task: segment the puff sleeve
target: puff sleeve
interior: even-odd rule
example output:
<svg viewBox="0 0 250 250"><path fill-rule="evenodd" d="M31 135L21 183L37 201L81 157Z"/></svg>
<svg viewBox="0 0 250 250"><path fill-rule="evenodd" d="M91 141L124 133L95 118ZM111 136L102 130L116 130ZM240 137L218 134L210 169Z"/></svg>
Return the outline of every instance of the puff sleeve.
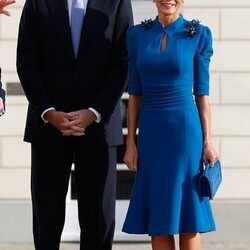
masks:
<svg viewBox="0 0 250 250"><path fill-rule="evenodd" d="M196 95L209 95L209 69L210 59L213 54L212 41L212 36L211 32L209 28L204 26L200 26L200 32L201 32L198 44L196 53L194 59L194 81L193 94Z"/></svg>
<svg viewBox="0 0 250 250"><path fill-rule="evenodd" d="M136 31L136 27L133 26L128 29L127 36L127 44L128 56L129 74L128 93L131 95L141 95L142 93L142 89L141 82L139 74L137 67L136 61L137 57L136 45L135 40Z"/></svg>

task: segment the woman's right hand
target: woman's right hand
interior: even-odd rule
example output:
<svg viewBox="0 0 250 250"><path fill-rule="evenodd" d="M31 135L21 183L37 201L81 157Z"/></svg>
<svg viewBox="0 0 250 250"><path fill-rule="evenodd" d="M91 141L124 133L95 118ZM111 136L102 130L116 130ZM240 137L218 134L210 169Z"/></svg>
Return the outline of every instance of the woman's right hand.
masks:
<svg viewBox="0 0 250 250"><path fill-rule="evenodd" d="M129 169L135 171L137 169L138 157L138 152L137 148L135 144L131 144L133 145L127 145L125 154L123 159L125 163Z"/></svg>
<svg viewBox="0 0 250 250"><path fill-rule="evenodd" d="M3 108L4 108L2 99L0 97L0 113Z"/></svg>
<svg viewBox="0 0 250 250"><path fill-rule="evenodd" d="M0 14L4 14L5 15L10 16L10 12L5 9L7 6L12 4L16 2L15 0L0 0Z"/></svg>

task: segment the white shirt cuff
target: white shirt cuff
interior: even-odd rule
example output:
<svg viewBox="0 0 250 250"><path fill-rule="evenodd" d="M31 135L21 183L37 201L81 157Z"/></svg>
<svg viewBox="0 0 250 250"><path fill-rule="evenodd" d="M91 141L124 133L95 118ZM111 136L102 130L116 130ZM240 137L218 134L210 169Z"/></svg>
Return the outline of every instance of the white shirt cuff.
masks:
<svg viewBox="0 0 250 250"><path fill-rule="evenodd" d="M87 109L91 111L95 114L96 118L95 122L97 123L101 123L100 122L102 118L100 113L94 109L90 107L90 108Z"/></svg>
<svg viewBox="0 0 250 250"><path fill-rule="evenodd" d="M46 123L48 123L48 122L44 117L44 116L48 111L55 110L55 109L56 108L52 107L50 108L49 108L43 111L43 113L41 115L42 120Z"/></svg>

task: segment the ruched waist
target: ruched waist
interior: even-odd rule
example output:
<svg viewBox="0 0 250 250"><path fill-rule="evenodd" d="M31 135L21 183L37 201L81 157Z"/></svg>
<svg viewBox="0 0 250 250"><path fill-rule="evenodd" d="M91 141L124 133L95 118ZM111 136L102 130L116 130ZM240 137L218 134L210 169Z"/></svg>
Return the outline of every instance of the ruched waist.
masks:
<svg viewBox="0 0 250 250"><path fill-rule="evenodd" d="M194 101L193 97L192 90L191 88L183 88L182 89L180 85L155 85L154 87L150 86L143 86L143 90L142 107L144 109L169 109L182 108L180 109L194 107Z"/></svg>

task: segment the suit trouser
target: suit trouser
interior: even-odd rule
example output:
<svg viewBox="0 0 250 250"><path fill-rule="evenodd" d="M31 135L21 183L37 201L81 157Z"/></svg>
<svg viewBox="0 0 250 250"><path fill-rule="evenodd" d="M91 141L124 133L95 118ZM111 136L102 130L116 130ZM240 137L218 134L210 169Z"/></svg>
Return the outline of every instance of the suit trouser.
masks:
<svg viewBox="0 0 250 250"><path fill-rule="evenodd" d="M71 170L72 161L75 163L75 180L77 193L78 207L78 214L81 231L80 240L81 238L80 250L111 250L113 238L115 222L116 171L116 148L107 146L99 147L89 146L80 138L67 138L60 143L49 143L46 145L32 144L32 157L31 186L33 210L33 229L34 241L36 250L58 250L65 219L65 202Z"/></svg>

